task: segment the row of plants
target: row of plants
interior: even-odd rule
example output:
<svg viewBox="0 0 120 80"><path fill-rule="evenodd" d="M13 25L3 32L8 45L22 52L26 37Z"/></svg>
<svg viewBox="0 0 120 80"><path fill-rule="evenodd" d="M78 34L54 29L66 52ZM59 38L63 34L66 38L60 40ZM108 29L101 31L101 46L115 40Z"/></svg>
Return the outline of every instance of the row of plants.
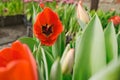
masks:
<svg viewBox="0 0 120 80"><path fill-rule="evenodd" d="M67 18L68 20L66 21L70 21L69 20L70 15L75 15L74 12L76 11L74 11L76 6L76 2L73 0L65 0L61 1L57 0L58 1L49 0L45 0L41 1L37 0L15 0L17 1L11 0L5 0L4 2L4 0L0 2L0 16L4 16L17 15L21 14L27 16L27 20L29 21L31 17L32 17L34 12L33 9L34 11L33 7L33 5L36 10L36 8L40 10L37 10L37 12L42 10L39 9L39 4L42 3L46 6L50 7L56 11L60 16L61 17L63 15L65 15L69 18ZM115 12L117 11L113 11L103 12L102 10L98 10L97 12L98 16L103 16L101 17L100 18L100 19L102 23L102 24L104 28L107 24L108 20L111 16L117 15L115 14L119 15L119 14ZM88 13L91 13L88 15L93 16L95 12L96 11L89 11L88 9ZM67 15L68 13L66 12L71 12L71 14L69 15ZM62 9L64 14L59 13L62 12ZM64 10L65 9L66 9L67 7L68 11ZM73 3L72 4L68 4L69 3ZM64 17L66 16L62 17L62 18L66 18ZM72 20L75 21L75 20L76 19ZM67 3L67 4L63 4L66 3ZM69 7L70 5L70 9Z"/></svg>
<svg viewBox="0 0 120 80"><path fill-rule="evenodd" d="M21 21L22 25L24 21L25 25L30 23L31 25L31 18L33 17L34 9L35 7L35 9L39 9L39 10L36 11L42 11L40 10L39 7L39 3L43 3L48 6L54 8L55 8L57 4L61 2L63 3L63 2L67 4L69 4L73 3L73 1L65 0L61 1L57 0L58 1L48 0L42 0L44 1L36 0L15 0L17 1L11 0L4 0L0 1L0 26L14 25L15 23L15 25L20 23L19 21ZM18 21L17 22L18 18L20 18L20 20ZM10 21L15 20L12 22Z"/></svg>
<svg viewBox="0 0 120 80"><path fill-rule="evenodd" d="M1 0L0 3L0 16L7 16L19 14L23 14L27 11L25 10L29 8L30 9L29 7L32 6L32 4L36 4L37 2L37 4L43 2L49 2L47 3L52 2L54 1L52 0L42 0L44 1L40 0L14 0L16 1L12 0ZM64 2L69 3L73 3L73 1L69 0L64 0ZM59 2L59 0L57 0L54 2ZM29 4L30 6L28 6ZM27 6L27 7L26 8L26 6Z"/></svg>
<svg viewBox="0 0 120 80"><path fill-rule="evenodd" d="M5 16L9 15L7 16L19 14L23 14L24 10L24 6L22 0L10 0L6 1L2 0L4 1L0 1L0 16Z"/></svg>
<svg viewBox="0 0 120 80"><path fill-rule="evenodd" d="M58 4L55 2L50 2L52 3L38 4L32 4L32 6L28 12L27 11L28 17L28 21L32 15L33 31L33 36L32 38L28 37L23 37L18 39L17 41L13 42L11 47L0 50L0 59L1 63L0 67L2 67L0 71L0 79L3 80L9 80L13 79L20 80L119 80L120 78L119 73L120 75L120 35L119 28L117 28L120 24L119 20L120 18L118 13L118 15L114 12L110 12L108 13L100 11L96 12L86 12L86 11L83 7L81 2L72 4L65 4L62 2ZM111 18L109 17L113 16L117 16L117 19L113 17ZM109 14L110 16L106 18L105 17ZM101 21L104 20L104 22ZM20 76L25 76L23 77Z"/></svg>

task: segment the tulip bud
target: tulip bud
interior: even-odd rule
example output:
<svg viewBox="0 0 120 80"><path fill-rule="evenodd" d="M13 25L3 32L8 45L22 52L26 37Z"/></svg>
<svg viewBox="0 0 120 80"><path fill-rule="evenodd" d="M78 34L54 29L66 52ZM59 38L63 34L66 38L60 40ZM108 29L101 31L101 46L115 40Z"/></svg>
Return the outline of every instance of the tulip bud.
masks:
<svg viewBox="0 0 120 80"><path fill-rule="evenodd" d="M66 73L67 74L71 73L72 69L73 69L74 59L74 49L70 49L67 53L63 60L62 59L61 65L62 69L62 73L65 74Z"/></svg>
<svg viewBox="0 0 120 80"><path fill-rule="evenodd" d="M80 21L85 24L87 24L89 21L89 17L87 13L83 7L82 6L82 2L80 0L77 6L77 17L79 21L80 23ZM81 26L81 23L80 24Z"/></svg>
<svg viewBox="0 0 120 80"><path fill-rule="evenodd" d="M65 49L61 58L60 63L62 63L63 62L65 57L66 57L67 53L70 49L70 44L67 44L66 48Z"/></svg>
<svg viewBox="0 0 120 80"><path fill-rule="evenodd" d="M51 68L50 76L50 80L62 80L62 75L60 62L58 57L53 64Z"/></svg>

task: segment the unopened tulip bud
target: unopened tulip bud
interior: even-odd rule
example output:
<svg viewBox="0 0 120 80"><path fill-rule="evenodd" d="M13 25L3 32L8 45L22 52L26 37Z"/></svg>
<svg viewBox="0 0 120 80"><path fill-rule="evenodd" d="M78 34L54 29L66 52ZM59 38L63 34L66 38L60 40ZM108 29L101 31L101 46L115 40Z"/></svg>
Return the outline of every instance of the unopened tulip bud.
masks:
<svg viewBox="0 0 120 80"><path fill-rule="evenodd" d="M72 72L74 61L74 49L70 49L67 53L64 59L61 63L62 71L63 74L68 74Z"/></svg>
<svg viewBox="0 0 120 80"><path fill-rule="evenodd" d="M51 68L50 76L50 80L62 80L62 75L60 62L58 57L53 64Z"/></svg>
<svg viewBox="0 0 120 80"><path fill-rule="evenodd" d="M89 17L87 13L83 7L82 6L82 2L80 0L77 6L77 18L81 21L86 24L89 22Z"/></svg>

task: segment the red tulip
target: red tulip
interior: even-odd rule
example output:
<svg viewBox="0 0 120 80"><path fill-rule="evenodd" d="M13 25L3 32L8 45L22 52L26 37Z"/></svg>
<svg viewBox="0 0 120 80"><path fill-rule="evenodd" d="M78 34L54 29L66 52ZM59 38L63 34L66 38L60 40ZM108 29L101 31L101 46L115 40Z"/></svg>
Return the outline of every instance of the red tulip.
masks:
<svg viewBox="0 0 120 80"><path fill-rule="evenodd" d="M47 7L45 8L44 9L40 14L39 12L35 23L34 22L34 26L33 31L35 35L41 42L41 44L49 46L53 45L55 42L60 33L63 31L63 27L61 22L58 17L56 13L51 10L51 9Z"/></svg>
<svg viewBox="0 0 120 80"><path fill-rule="evenodd" d="M111 21L115 24L113 25L117 25L120 24L120 16L112 16L112 17L107 20L109 21Z"/></svg>
<svg viewBox="0 0 120 80"><path fill-rule="evenodd" d="M19 42L20 41L15 41L17 42L14 42L10 48L6 48L2 50L0 50L0 80L38 80L37 72L37 68L36 63L32 55L32 54L29 49L26 45Z"/></svg>
<svg viewBox="0 0 120 80"><path fill-rule="evenodd" d="M40 3L39 5L43 10L45 6L44 3Z"/></svg>

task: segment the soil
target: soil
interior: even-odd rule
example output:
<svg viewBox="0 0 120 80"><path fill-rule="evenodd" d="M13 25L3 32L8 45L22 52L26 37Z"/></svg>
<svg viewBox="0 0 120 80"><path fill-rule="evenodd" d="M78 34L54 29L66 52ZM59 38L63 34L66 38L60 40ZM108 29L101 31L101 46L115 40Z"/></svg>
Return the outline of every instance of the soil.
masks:
<svg viewBox="0 0 120 80"><path fill-rule="evenodd" d="M26 36L26 27L23 25L19 25L15 26L8 26L0 27L0 49L4 47L10 46L10 43L14 41L23 36Z"/></svg>

